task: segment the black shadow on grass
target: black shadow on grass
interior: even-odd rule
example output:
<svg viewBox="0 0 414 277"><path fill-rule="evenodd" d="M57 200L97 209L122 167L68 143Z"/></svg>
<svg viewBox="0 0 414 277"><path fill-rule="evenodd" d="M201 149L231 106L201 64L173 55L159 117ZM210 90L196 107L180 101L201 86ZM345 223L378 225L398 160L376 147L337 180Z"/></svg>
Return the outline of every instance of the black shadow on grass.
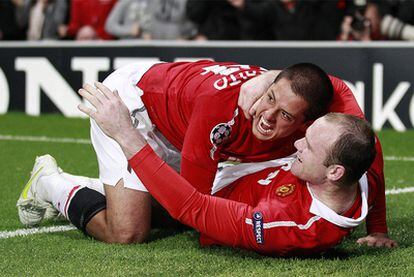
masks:
<svg viewBox="0 0 414 277"><path fill-rule="evenodd" d="M171 228L161 229L158 228L156 229L151 230L149 237L144 243L149 243L169 237L171 237L184 232L188 230L188 229L183 228L175 229ZM73 230L75 231L65 232L58 232L47 234L50 235L69 238L75 240L88 240L97 241L95 239L84 234L79 230ZM60 226L68 222L63 220L61 221L55 221L60 223L62 224L55 224Z"/></svg>
<svg viewBox="0 0 414 277"><path fill-rule="evenodd" d="M163 229L158 228L156 229L151 230L150 235L146 243L150 243L155 241L169 237L174 236L183 232L187 230L183 229L175 229L173 228Z"/></svg>

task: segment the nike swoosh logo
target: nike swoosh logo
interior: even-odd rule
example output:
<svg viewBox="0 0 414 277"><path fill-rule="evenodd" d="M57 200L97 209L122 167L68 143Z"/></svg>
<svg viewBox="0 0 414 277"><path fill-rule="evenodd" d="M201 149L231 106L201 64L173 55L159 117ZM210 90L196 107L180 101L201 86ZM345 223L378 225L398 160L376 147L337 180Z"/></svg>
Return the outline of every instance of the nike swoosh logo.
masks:
<svg viewBox="0 0 414 277"><path fill-rule="evenodd" d="M22 192L22 195L23 199L27 199L27 195L31 185L33 181L37 176L43 168L42 166L41 168L37 170L37 171L30 179L25 186Z"/></svg>

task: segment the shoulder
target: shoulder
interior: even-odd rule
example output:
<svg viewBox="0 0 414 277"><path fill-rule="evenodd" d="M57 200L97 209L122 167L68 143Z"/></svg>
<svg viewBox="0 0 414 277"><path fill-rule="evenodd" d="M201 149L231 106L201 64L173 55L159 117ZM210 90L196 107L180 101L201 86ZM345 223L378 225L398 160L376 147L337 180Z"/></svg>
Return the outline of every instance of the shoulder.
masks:
<svg viewBox="0 0 414 277"><path fill-rule="evenodd" d="M329 76L333 86L334 92L333 100L330 106L329 112L335 112L349 114L354 115L361 118L364 118L364 114L359 105L352 91L343 80L334 76Z"/></svg>
<svg viewBox="0 0 414 277"><path fill-rule="evenodd" d="M329 77L333 86L335 92L341 91L344 90L349 89L345 82L341 79L335 76L329 75Z"/></svg>

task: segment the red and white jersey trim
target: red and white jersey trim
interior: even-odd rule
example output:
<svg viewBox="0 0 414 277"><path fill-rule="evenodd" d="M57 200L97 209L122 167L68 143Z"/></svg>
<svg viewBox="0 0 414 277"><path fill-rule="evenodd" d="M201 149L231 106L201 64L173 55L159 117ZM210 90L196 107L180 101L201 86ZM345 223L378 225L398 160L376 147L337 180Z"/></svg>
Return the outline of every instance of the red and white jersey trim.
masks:
<svg viewBox="0 0 414 277"><path fill-rule="evenodd" d="M362 223L362 222L366 217L368 213L368 181L366 173L360 178L359 183L361 194L362 205L361 210L361 216L356 219L345 217L338 214L320 201L315 197L311 189L309 184L306 184L312 198L312 203L309 211L314 214L319 216L332 223L338 226L345 228L352 228L357 226Z"/></svg>
<svg viewBox="0 0 414 277"><path fill-rule="evenodd" d="M306 224L297 224L296 222L292 221L276 221L267 223L263 223L263 228L266 229L274 228L279 227L296 227L302 230L306 230L310 228L314 222L315 222L322 218L319 216L314 216L310 218ZM245 223L250 225L254 225L251 218L246 218Z"/></svg>

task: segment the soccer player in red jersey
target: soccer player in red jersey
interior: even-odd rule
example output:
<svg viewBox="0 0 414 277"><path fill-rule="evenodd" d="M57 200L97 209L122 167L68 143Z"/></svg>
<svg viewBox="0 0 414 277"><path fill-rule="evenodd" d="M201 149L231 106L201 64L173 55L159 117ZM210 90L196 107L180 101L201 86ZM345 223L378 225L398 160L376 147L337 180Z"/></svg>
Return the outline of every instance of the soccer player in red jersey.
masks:
<svg viewBox="0 0 414 277"><path fill-rule="evenodd" d="M293 255L318 253L338 244L351 230L362 222L368 213L369 206L373 205L379 192L377 185L377 176L375 168L369 169L376 155L374 133L365 121L354 116L336 113L330 113L317 120L307 129L305 137L295 142L295 146L298 151L297 158L281 167L268 168L240 179L214 196L203 194L198 191L157 156L139 132L133 128L129 118L129 112L118 95L103 87L104 98L95 107L97 111L83 106L79 108L93 118L107 135L118 141L131 166L155 198L168 210L171 215L186 224L200 231L202 245L218 244L249 249L268 255ZM97 91L91 91L87 98L93 102Z"/></svg>
<svg viewBox="0 0 414 277"><path fill-rule="evenodd" d="M134 119L134 124L144 135L158 155L174 166L179 158L174 148L181 150L181 175L203 194L210 192L219 161L228 160L244 162L254 162L287 156L294 152L293 142L302 135L310 122L326 112L332 93L332 82L335 88L334 99L330 110L363 116L348 88L340 80L333 77L329 80L325 73L314 65L306 64L295 65L283 71L262 98L256 117L251 122L238 110L237 103L240 87L247 80L264 72L263 68L229 63L217 63L209 61L201 61L193 63L170 63L130 65L116 71L105 80L104 84L113 90L117 89ZM101 180L105 185L105 197L88 187L90 180L84 184L82 179L74 179L67 175L66 186L61 185L66 182L52 177L50 183L60 183L60 190L52 204L73 223L79 228L96 238L108 242L118 242L125 243L142 241L147 236L150 226L150 197L139 178L132 172L118 143L107 137L92 119L91 124L91 136L98 158ZM379 194L378 208L370 231L386 234L385 213L385 198ZM87 85L79 92L85 97L97 89ZM27 201L22 197L19 211L19 215ZM91 104L99 106L99 99ZM25 221L31 224L39 220ZM98 85L100 90L105 89L102 85Z"/></svg>
<svg viewBox="0 0 414 277"><path fill-rule="evenodd" d="M386 224L385 183L383 169L384 167L382 149L379 139L376 136L376 148L377 154L371 169L375 169L378 194L378 199L374 205L370 207L370 212L367 218L367 236L359 239L356 243L379 247L384 246L388 247L397 245L393 240L388 237ZM246 118L252 118L256 113L262 97L273 82L276 77L281 71L271 70L243 84L239 97L238 104L240 108L243 112ZM364 114L358 105L351 91L341 79L330 76L335 91L333 100L329 108L329 112L339 112L354 115L360 118L364 118Z"/></svg>

